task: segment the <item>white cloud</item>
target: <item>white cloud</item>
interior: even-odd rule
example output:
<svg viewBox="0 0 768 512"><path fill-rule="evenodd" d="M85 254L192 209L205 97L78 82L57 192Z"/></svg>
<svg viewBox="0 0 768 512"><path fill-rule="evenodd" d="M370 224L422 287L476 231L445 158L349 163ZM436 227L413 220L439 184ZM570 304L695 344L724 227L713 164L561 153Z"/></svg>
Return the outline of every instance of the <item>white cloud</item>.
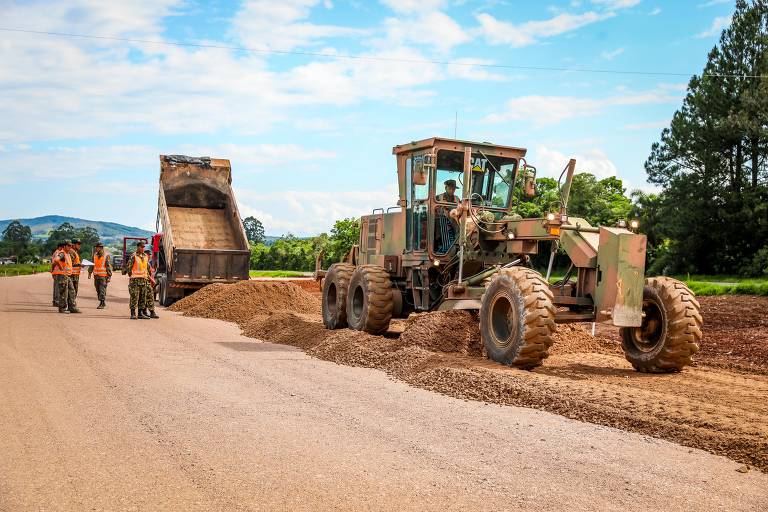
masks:
<svg viewBox="0 0 768 512"><path fill-rule="evenodd" d="M601 57L605 60L612 60L616 57L624 53L625 49L622 47L611 51L605 51L601 53Z"/></svg>
<svg viewBox="0 0 768 512"><path fill-rule="evenodd" d="M444 8L447 4L447 0L381 0L381 3L389 7L397 12L406 14L416 12L432 11Z"/></svg>
<svg viewBox="0 0 768 512"><path fill-rule="evenodd" d="M409 15L402 18L388 18L384 23L387 34L386 41L382 44L389 47L409 42L431 46L442 52L447 52L455 46L470 41L470 36L450 17L441 11L423 11L414 17Z"/></svg>
<svg viewBox="0 0 768 512"><path fill-rule="evenodd" d="M713 21L709 29L696 34L695 38L706 38L715 36L719 36L722 30L729 26L731 22L731 15L727 15L729 16L716 17Z"/></svg>
<svg viewBox="0 0 768 512"><path fill-rule="evenodd" d="M603 7L610 10L616 10L628 8L638 5L642 0L591 0L592 3Z"/></svg>
<svg viewBox="0 0 768 512"><path fill-rule="evenodd" d="M662 11L662 9L658 7L653 8L648 14L650 16L655 16L661 13Z"/></svg>
<svg viewBox="0 0 768 512"><path fill-rule="evenodd" d="M678 97L659 89L654 91L632 93L632 92L605 98L582 98L570 96L543 96L535 95L518 97L508 101L506 105L506 112L487 116L485 121L492 122L519 121L530 121L536 126L554 125L569 119L586 117L598 115L607 108L636 105L668 103L678 101Z"/></svg>
<svg viewBox="0 0 768 512"><path fill-rule="evenodd" d="M717 5L728 4L733 4L733 0L710 0L706 2L698 5L697 7L700 8L704 8L713 6Z"/></svg>
<svg viewBox="0 0 768 512"><path fill-rule="evenodd" d="M567 155L546 146L540 145L529 152L529 161L537 167L540 177L549 177L557 179L567 164L570 158L575 158L577 162L576 173L588 172L601 179L619 174L616 166L603 150L595 148L573 155Z"/></svg>
<svg viewBox="0 0 768 512"><path fill-rule="evenodd" d="M383 190L360 189L329 192L323 191L273 191L268 193L242 188L235 189L242 216L253 215L261 220L268 234L283 234L289 232L296 234L314 234L329 230L336 220L350 217L355 218L369 214L375 208L394 206L398 199L397 188L393 185Z"/></svg>
<svg viewBox="0 0 768 512"><path fill-rule="evenodd" d="M479 32L490 44L501 45L507 45L517 48L533 44L544 38L555 36L578 29L584 26L616 16L612 11L602 12L588 12L578 15L563 13L546 20L538 21L530 21L516 25L512 23L499 20L486 13L477 14L476 19L480 23Z"/></svg>
<svg viewBox="0 0 768 512"><path fill-rule="evenodd" d="M329 38L360 35L367 33L360 29L330 25L319 25L304 21L310 16L311 9L320 3L319 0L284 0L277 2L266 0L246 0L233 19L231 33L247 47L259 49L287 50L319 44L322 40Z"/></svg>

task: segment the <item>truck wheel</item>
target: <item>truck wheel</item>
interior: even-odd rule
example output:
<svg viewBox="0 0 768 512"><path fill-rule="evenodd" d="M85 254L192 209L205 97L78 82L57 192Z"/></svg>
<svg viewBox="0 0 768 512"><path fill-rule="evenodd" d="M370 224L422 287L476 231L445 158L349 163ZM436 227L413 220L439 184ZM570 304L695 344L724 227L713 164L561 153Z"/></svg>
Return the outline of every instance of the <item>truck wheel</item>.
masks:
<svg viewBox="0 0 768 512"><path fill-rule="evenodd" d="M347 321L350 328L374 334L382 334L388 330L394 307L393 290L389 275L382 267L375 265L364 265L357 268L354 272L350 282L347 301Z"/></svg>
<svg viewBox="0 0 768 512"><path fill-rule="evenodd" d="M167 281L164 275L157 278L157 282L159 290L159 301L162 306L167 307L171 305L173 301L169 298Z"/></svg>
<svg viewBox="0 0 768 512"><path fill-rule="evenodd" d="M691 290L682 282L666 277L647 278L643 291L643 319L641 327L625 327L620 329L623 350L626 358L637 371L649 373L662 373L675 372L692 363L692 356L699 351L699 344L702 338L702 327L703 323L699 304Z"/></svg>
<svg viewBox="0 0 768 512"><path fill-rule="evenodd" d="M542 364L543 360L548 357L548 349L553 343L552 335L555 329L555 308L553 304L553 295L543 277L536 271L523 267L514 267L500 270L492 279L482 296L480 314L480 332L489 358L500 363L524 369L531 369Z"/></svg>
<svg viewBox="0 0 768 512"><path fill-rule="evenodd" d="M351 277L355 269L353 265L342 263L335 263L329 268L323 281L322 294L322 313L324 325L328 329L337 329L347 327L346 304L346 297Z"/></svg>

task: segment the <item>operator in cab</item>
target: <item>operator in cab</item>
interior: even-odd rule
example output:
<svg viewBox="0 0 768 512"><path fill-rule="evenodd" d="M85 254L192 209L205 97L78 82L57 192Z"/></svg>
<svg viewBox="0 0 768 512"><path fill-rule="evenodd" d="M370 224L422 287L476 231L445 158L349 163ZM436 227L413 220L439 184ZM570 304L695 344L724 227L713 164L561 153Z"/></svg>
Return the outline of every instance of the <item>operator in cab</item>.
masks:
<svg viewBox="0 0 768 512"><path fill-rule="evenodd" d="M454 204L458 206L459 200L455 193L457 188L455 179L449 179L444 182L445 190L443 193L436 196L436 200L439 202L445 202Z"/></svg>

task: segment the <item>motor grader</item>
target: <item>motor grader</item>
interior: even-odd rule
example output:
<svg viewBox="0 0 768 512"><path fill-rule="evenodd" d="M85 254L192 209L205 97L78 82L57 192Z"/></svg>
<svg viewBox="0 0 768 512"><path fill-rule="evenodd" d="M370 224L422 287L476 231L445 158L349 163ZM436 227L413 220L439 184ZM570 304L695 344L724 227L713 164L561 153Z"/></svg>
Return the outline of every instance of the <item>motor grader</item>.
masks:
<svg viewBox="0 0 768 512"><path fill-rule="evenodd" d="M348 255L325 272L322 293L322 318L327 329L350 328L376 334L386 332L393 317L405 317L414 312L457 309L478 312L482 340L490 360L529 370L546 360L557 322L601 322L619 327L625 356L637 371L657 373L678 371L692 362L702 337L702 321L696 297L682 282L666 277L645 278L646 236L637 232L637 221L620 221L617 226L595 226L568 213L568 199L577 162L570 160L558 179L558 199L544 218L522 218L514 213L516 203L536 195L536 168L525 161L526 149L435 137L394 147L399 188L398 205L362 217L360 240ZM564 277L549 283L555 252L564 252L570 261ZM531 267L532 256L550 248L549 264L545 277Z"/></svg>

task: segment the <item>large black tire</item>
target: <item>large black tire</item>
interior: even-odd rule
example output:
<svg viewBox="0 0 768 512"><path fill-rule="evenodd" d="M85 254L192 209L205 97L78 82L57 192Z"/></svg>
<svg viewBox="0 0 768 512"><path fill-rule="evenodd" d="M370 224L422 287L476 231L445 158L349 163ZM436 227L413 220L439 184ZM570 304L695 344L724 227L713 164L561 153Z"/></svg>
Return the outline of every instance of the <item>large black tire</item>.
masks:
<svg viewBox="0 0 768 512"><path fill-rule="evenodd" d="M548 356L548 349L553 343L552 335L556 328L555 323L556 310L553 304L553 295L543 277L536 271L523 267L511 267L499 271L488 284L481 300L480 323L481 336L489 358L499 363L524 369L531 369L540 365Z"/></svg>
<svg viewBox="0 0 768 512"><path fill-rule="evenodd" d="M693 355L699 351L699 345L702 338L702 327L703 323L699 304L693 293L684 283L668 277L655 277L646 279L643 294L643 310L644 316L642 326L621 328L622 345L626 358L637 371L649 373L663 373L676 372L691 364Z"/></svg>
<svg viewBox="0 0 768 512"><path fill-rule="evenodd" d="M165 276L157 276L157 283L159 290L159 300L160 304L164 307L170 306L173 302L172 298L168 292L168 287L167 280Z"/></svg>
<svg viewBox="0 0 768 512"><path fill-rule="evenodd" d="M339 329L347 326L346 303L346 298L350 280L355 268L353 265L342 263L335 263L329 268L323 281L322 298L322 313L324 325L328 329Z"/></svg>
<svg viewBox="0 0 768 512"><path fill-rule="evenodd" d="M376 265L364 265L357 268L353 274L350 282L347 300L347 321L350 328L374 334L382 334L388 330L394 307L393 288L388 274L384 268Z"/></svg>

